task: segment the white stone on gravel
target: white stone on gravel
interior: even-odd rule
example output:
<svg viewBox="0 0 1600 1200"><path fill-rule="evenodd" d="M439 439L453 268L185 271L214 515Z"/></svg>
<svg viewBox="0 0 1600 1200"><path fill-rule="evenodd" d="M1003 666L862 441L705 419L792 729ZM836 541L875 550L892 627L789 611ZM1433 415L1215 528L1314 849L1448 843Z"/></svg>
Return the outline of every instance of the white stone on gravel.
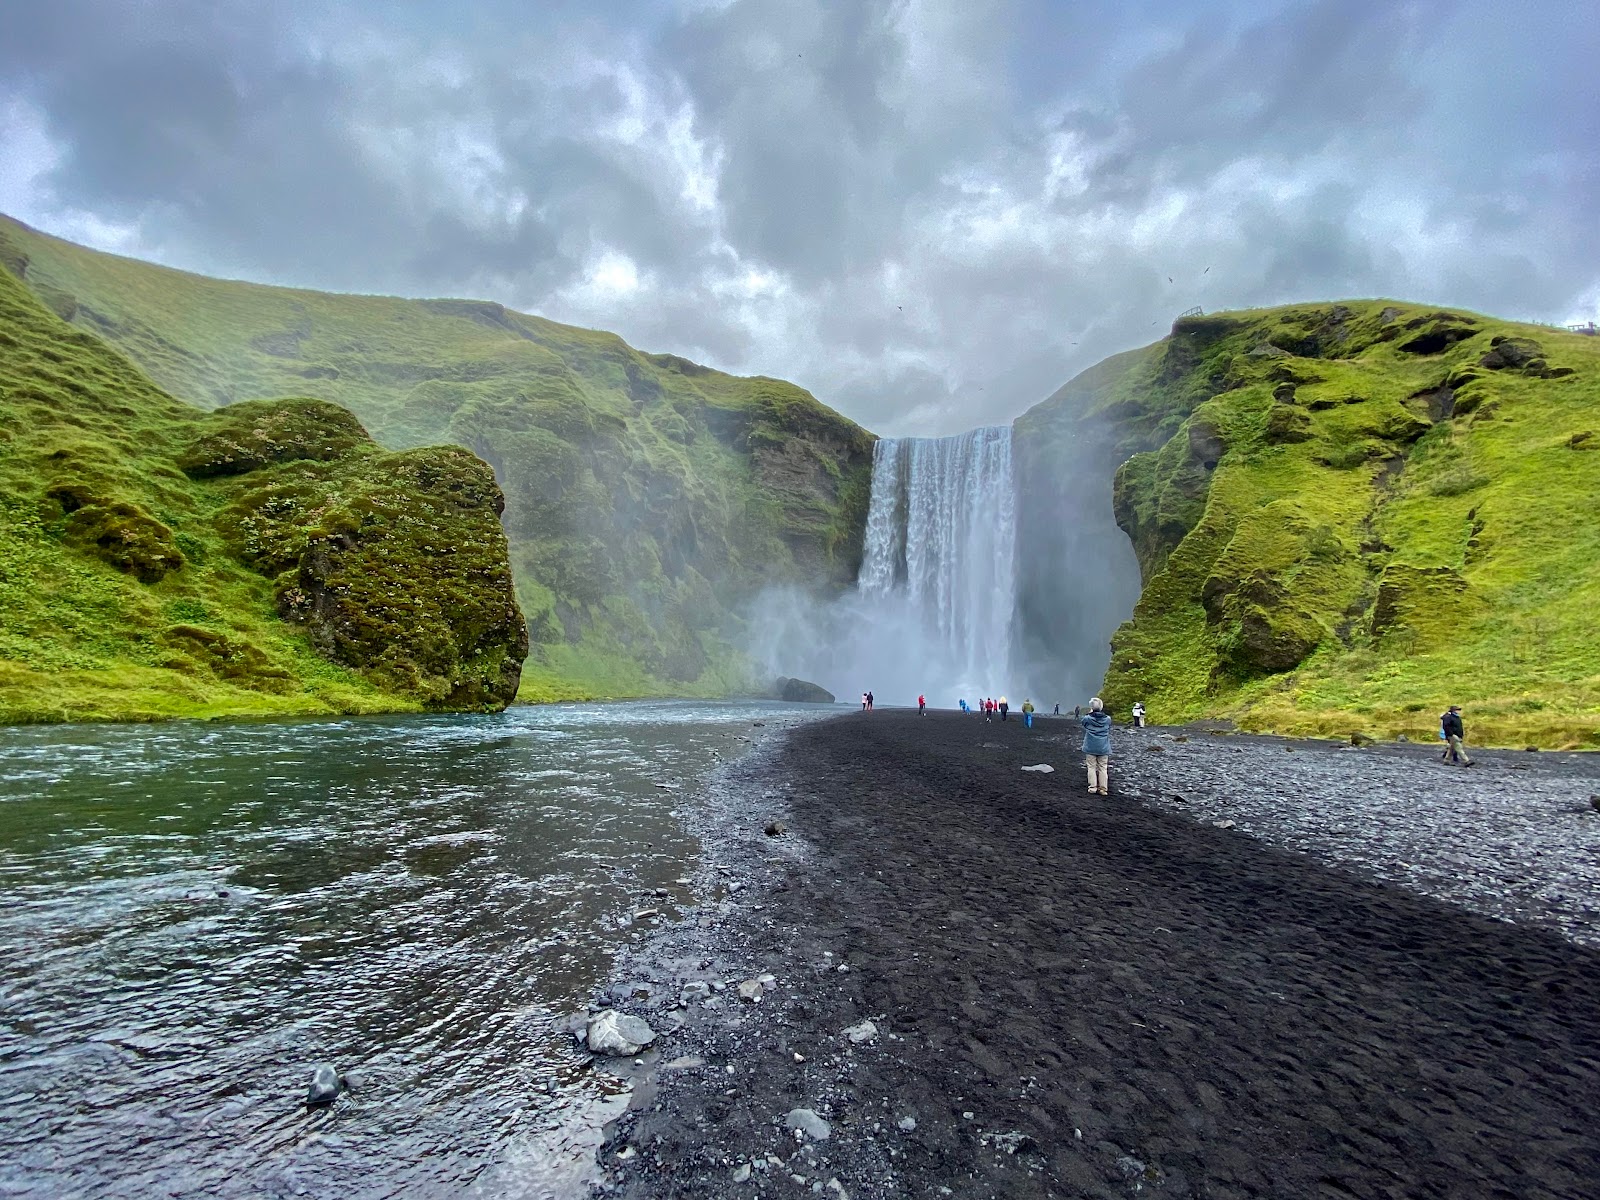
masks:
<svg viewBox="0 0 1600 1200"><path fill-rule="evenodd" d="M1048 764L1036 764L1034 765L1024 766L1020 769L1027 772L1032 772L1048 774L1054 772L1054 767Z"/></svg>
<svg viewBox="0 0 1600 1200"><path fill-rule="evenodd" d="M739 983L737 990L741 999L752 1002L759 1002L765 990L764 986L758 979L749 979Z"/></svg>
<svg viewBox="0 0 1600 1200"><path fill-rule="evenodd" d="M614 1056L632 1056L655 1040L656 1034L643 1019L607 1008L589 1019L587 1026L586 1040L589 1050L597 1055Z"/></svg>
<svg viewBox="0 0 1600 1200"><path fill-rule="evenodd" d="M750 1164L746 1163L741 1165L733 1171L731 1178L734 1183L743 1183L750 1179L752 1169Z"/></svg>
<svg viewBox="0 0 1600 1200"><path fill-rule="evenodd" d="M897 1123L897 1127L903 1132L909 1133L914 1131L917 1127L917 1123L914 1117L908 1115L900 1119Z"/></svg>
<svg viewBox="0 0 1600 1200"><path fill-rule="evenodd" d="M786 1115L785 1123L788 1128L799 1132L816 1141L828 1140L831 1132L830 1125L813 1110L809 1108L795 1108Z"/></svg>
<svg viewBox="0 0 1600 1200"><path fill-rule="evenodd" d="M682 1007L687 1007L696 1002L703 1002L711 996L712 992L711 985L703 981L692 981L685 984L680 992L679 1003Z"/></svg>
<svg viewBox="0 0 1600 1200"><path fill-rule="evenodd" d="M859 1045L868 1043L876 1039L878 1031L874 1023L870 1020L865 1020L856 1025L848 1027L842 1031L842 1036L846 1037L852 1044Z"/></svg>

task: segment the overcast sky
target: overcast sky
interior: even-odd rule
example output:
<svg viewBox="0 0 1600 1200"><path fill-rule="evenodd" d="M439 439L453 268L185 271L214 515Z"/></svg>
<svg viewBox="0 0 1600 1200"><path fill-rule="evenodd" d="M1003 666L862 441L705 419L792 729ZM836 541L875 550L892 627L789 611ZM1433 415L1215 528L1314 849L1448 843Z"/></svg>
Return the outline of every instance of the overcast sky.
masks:
<svg viewBox="0 0 1600 1200"><path fill-rule="evenodd" d="M1179 311L1382 294L1555 322L1600 316L1600 7L1590 0L967 0L822 3L817 0L451 0L16 0L0 4L0 209L60 236L206 273L334 290L484 297L734 371L789 377L877 432L935 434L1011 418L1100 357L1160 337Z"/></svg>

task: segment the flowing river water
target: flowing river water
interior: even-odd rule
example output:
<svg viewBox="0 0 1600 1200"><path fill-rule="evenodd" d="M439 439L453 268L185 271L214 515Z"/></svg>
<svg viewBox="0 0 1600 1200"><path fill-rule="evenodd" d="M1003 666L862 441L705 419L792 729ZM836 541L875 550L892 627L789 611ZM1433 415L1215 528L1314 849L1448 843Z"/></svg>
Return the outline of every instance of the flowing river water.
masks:
<svg viewBox="0 0 1600 1200"><path fill-rule="evenodd" d="M756 720L790 721L821 711L732 704L645 703L521 708L491 717L434 716L257 723L42 727L0 730L0 1196L560 1196L579 1191L598 1124L625 1105L621 1086L578 1053L563 1026L605 980L614 950L648 923L635 913L686 906L696 847L677 811L695 778L738 750ZM351 1074L353 1090L328 1111L304 1107L311 1068L323 1061Z"/></svg>

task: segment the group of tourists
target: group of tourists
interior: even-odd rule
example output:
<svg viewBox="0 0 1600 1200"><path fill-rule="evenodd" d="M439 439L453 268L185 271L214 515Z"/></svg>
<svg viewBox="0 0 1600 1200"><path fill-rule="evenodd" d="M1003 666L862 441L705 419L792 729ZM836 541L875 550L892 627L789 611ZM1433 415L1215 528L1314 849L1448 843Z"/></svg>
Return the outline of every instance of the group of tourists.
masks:
<svg viewBox="0 0 1600 1200"><path fill-rule="evenodd" d="M1080 706L1074 708L1074 715L1084 729L1082 745L1085 761L1088 790L1091 794L1109 795L1109 761L1111 750L1110 739L1112 720L1101 698L1095 697L1089 703L1087 712ZM1441 716L1438 736L1445 744L1440 760L1471 767L1475 765L1464 745L1465 732L1459 705L1451 705ZM1006 696L981 698L975 706L962 699L957 701L962 713L980 712L990 722L997 716L1002 721L1009 720L1010 706ZM1141 701L1131 707L1132 725L1137 729L1146 727L1146 707ZM1031 699L1025 699L1020 711L1025 726L1031 729L1036 710ZM874 694L870 691L862 692L862 712L872 712L874 707ZM927 707L926 696L920 693L917 698L918 716L926 715ZM1058 702L1053 707L1053 715L1060 716L1060 706Z"/></svg>
<svg viewBox="0 0 1600 1200"><path fill-rule="evenodd" d="M1087 713L1078 707L1074 711L1084 730L1082 748L1085 758L1088 791L1093 794L1108 795L1111 717L1105 710L1103 701L1097 696L1091 700ZM1470 767L1475 765L1464 747L1465 732L1459 705L1451 705L1441 716L1438 737L1447 744L1441 754L1441 760ZM1132 707L1133 725L1139 728L1145 727L1145 707L1141 701Z"/></svg>

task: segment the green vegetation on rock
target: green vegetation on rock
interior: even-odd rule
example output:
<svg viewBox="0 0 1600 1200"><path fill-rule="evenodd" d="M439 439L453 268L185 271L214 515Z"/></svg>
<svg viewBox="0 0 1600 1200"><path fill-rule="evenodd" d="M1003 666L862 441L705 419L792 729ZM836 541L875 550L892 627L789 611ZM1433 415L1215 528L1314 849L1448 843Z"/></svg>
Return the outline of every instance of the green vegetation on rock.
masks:
<svg viewBox="0 0 1600 1200"><path fill-rule="evenodd" d="M83 249L0 217L0 260L61 315L116 345L171 394L208 409L272 396L312 394L350 409L383 444L396 449L441 441L462 445L491 463L506 497L505 520L518 596L533 646L521 682L523 699L725 693L753 686L740 646L746 605L768 584L797 584L828 593L852 583L859 565L870 482L871 436L787 382L764 378L734 378L670 355L641 354L613 335L566 326L483 302L334 295L210 279ZM236 461L255 461L260 449L241 442Z"/></svg>
<svg viewBox="0 0 1600 1200"><path fill-rule="evenodd" d="M1600 526L1591 520L1600 474L1600 339L1457 312L1373 300L1181 318L1164 341L1086 372L1018 426L1109 439L1122 463L1115 480L1115 511L1139 558L1144 587L1133 617L1115 635L1104 695L1119 712L1142 698L1160 721L1226 716L1244 727L1302 733L1430 736L1446 703L1464 704L1473 738L1503 744L1600 745L1600 647L1590 620L1600 601Z"/></svg>
<svg viewBox="0 0 1600 1200"><path fill-rule="evenodd" d="M456 447L383 454L348 412L320 400L259 401L210 415L171 398L97 337L65 324L7 271L0 270L0 722L503 707L515 694L526 635L513 596L497 486L487 465Z"/></svg>

